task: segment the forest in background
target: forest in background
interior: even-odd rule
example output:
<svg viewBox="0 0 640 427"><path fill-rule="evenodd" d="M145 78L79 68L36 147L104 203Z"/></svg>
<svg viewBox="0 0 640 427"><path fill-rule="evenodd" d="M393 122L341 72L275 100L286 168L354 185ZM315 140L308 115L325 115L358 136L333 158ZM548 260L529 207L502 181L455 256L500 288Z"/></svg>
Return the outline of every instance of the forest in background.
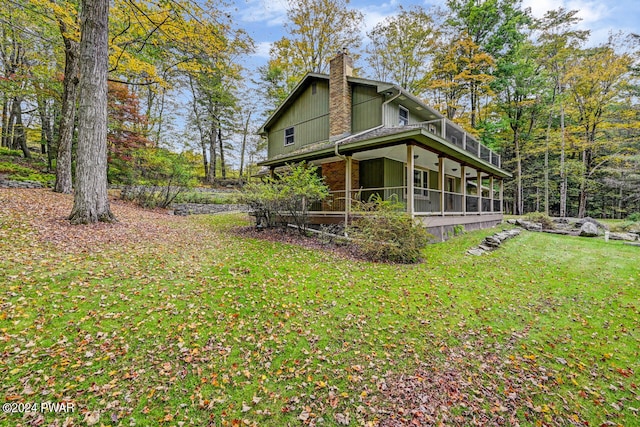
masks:
<svg viewBox="0 0 640 427"><path fill-rule="evenodd" d="M272 45L269 62L257 70L243 70L244 59L254 51L254 43L244 30L235 26L228 5L211 1L172 0L159 2L117 0L110 3L109 18L108 163L110 183L144 182L165 168L169 177L176 163L206 184L220 178L245 177L257 171L255 163L264 157L264 143L254 131L306 72L327 72L329 58L347 46L362 76L398 83L480 138L484 144L502 154L503 167L515 175L505 186L506 210L516 214L538 211L557 216L625 217L640 210L640 172L639 39L635 34L612 34L602 45L590 45L588 31L578 29L577 11L556 9L537 20L515 0L448 0L443 8L403 8L363 35L363 14L343 0L290 0L285 27L287 34ZM9 0L0 12L0 100L2 111L2 146L29 157L34 151L47 158L47 168L56 173L55 191L71 192L76 143L79 25L77 1ZM184 130L177 129L176 110L187 111ZM259 77L251 79L246 76L252 72Z"/></svg>

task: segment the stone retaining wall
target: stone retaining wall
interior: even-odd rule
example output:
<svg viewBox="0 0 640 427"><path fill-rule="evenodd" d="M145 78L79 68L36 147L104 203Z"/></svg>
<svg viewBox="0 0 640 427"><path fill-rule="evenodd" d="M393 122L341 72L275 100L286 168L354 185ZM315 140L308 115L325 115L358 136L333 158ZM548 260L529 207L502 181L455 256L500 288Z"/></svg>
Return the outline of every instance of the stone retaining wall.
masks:
<svg viewBox="0 0 640 427"><path fill-rule="evenodd" d="M237 211L248 212L248 206L237 204L205 204L185 203L183 204L172 204L171 207L173 210L174 215L178 215L183 216L197 214L214 214L226 212Z"/></svg>
<svg viewBox="0 0 640 427"><path fill-rule="evenodd" d="M34 181L16 181L10 180L0 179L0 188L9 188L26 189L43 188L45 187L42 183Z"/></svg>

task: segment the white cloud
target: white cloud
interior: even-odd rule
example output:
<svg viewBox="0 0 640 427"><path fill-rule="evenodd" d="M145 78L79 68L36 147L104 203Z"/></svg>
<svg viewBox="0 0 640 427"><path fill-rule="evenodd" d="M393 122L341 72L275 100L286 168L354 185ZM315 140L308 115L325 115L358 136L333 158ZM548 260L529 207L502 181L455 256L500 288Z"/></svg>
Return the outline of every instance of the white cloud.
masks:
<svg viewBox="0 0 640 427"><path fill-rule="evenodd" d="M273 43L271 42L264 41L262 42L256 43L256 48L255 52L253 56L261 58L269 58L269 55L271 47Z"/></svg>
<svg viewBox="0 0 640 427"><path fill-rule="evenodd" d="M245 9L239 10L238 16L242 22L263 23L269 26L281 25L286 21L286 17L288 6L286 0L247 0Z"/></svg>
<svg viewBox="0 0 640 427"><path fill-rule="evenodd" d="M581 25L597 22L606 17L610 12L611 7L600 1L578 0L561 1L553 0L523 0L522 4L524 8L530 8L534 16L540 18L548 11L557 9L560 7L570 10L578 10L578 17L582 19Z"/></svg>

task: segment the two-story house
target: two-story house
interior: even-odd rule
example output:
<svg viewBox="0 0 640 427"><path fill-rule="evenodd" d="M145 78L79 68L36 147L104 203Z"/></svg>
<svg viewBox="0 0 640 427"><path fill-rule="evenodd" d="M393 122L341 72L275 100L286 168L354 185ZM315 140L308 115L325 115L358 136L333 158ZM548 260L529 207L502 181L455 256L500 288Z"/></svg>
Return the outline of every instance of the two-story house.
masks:
<svg viewBox="0 0 640 427"><path fill-rule="evenodd" d="M408 213L422 220L432 234L443 238L455 225L464 225L467 230L492 226L502 221L503 179L511 175L501 168L500 156L480 143L461 128L414 96L395 84L354 77L352 59L343 51L330 61L330 75L308 73L261 127L260 134L268 139L268 158L261 164L272 169L303 160L318 166L331 192L328 199L314 206L313 221L319 223L348 221L353 200L366 200L374 193L386 198L394 197L404 204Z"/></svg>

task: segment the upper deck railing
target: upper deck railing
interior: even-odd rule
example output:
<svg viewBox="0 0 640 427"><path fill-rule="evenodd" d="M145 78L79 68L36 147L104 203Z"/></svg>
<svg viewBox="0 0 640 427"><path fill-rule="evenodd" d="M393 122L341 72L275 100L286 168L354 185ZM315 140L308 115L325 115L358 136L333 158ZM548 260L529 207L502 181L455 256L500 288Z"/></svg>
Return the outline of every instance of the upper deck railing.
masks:
<svg viewBox="0 0 640 427"><path fill-rule="evenodd" d="M448 120L443 118L430 121L416 123L408 125L410 127L422 128L435 135L438 136L472 154L481 159L486 161L494 166L501 167L501 157L487 147L483 145L461 128Z"/></svg>

